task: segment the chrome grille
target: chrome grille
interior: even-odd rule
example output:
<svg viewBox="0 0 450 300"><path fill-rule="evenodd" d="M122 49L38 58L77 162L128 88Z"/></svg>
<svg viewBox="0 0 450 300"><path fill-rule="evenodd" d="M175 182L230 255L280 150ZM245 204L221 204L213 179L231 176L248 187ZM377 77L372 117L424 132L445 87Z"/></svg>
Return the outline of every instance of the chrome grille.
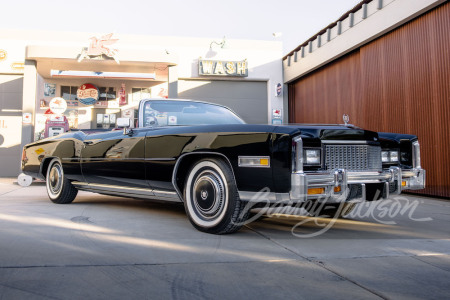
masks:
<svg viewBox="0 0 450 300"><path fill-rule="evenodd" d="M381 148L377 146L361 145L326 145L325 158L325 165L328 170L339 169L337 168L344 169L351 171L381 171L382 167L381 158Z"/></svg>

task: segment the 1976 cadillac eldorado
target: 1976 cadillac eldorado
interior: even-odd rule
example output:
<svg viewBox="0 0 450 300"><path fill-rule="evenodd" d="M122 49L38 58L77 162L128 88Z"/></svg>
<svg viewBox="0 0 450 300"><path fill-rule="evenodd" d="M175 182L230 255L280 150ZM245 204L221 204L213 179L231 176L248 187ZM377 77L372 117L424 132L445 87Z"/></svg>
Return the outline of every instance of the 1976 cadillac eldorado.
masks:
<svg viewBox="0 0 450 300"><path fill-rule="evenodd" d="M425 184L425 170L421 169L419 144L416 136L410 135L372 132L349 125L248 125L227 107L203 102L184 100L149 100L140 101L137 128L130 128L129 119L118 119L121 130L89 134L80 131L70 132L26 145L23 150L22 169L25 174L46 180L46 189L52 202L62 204L72 203L79 189L108 195L182 202L192 225L200 231L218 234L230 233L238 230L247 219L249 208L265 205L277 205L300 206L306 203L325 203L315 215L335 213L340 217L349 212L356 202L385 199L391 194L399 194L405 189L423 189Z"/></svg>

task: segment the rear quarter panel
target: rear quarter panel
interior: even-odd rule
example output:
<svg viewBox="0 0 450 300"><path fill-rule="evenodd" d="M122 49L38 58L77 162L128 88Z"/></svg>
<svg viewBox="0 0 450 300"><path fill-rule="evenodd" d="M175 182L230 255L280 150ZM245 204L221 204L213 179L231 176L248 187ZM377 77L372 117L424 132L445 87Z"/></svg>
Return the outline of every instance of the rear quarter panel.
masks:
<svg viewBox="0 0 450 300"><path fill-rule="evenodd" d="M38 178L44 179L46 165L54 158L59 158L62 163L66 177L72 180L82 180L82 177L80 165L80 155L83 144L84 133L80 132L74 133L69 133L53 138L47 139L26 145L24 148L24 154L22 158L22 171L26 174Z"/></svg>

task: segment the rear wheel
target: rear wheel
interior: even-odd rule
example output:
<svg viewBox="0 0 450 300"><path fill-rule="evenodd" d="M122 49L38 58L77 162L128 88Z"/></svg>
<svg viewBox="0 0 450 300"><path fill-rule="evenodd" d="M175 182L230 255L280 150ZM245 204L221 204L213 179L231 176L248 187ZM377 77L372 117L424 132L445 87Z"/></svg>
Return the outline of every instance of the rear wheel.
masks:
<svg viewBox="0 0 450 300"><path fill-rule="evenodd" d="M46 185L47 193L51 201L58 204L67 204L72 202L75 198L78 192L78 191L64 175L63 169L61 163L58 158L54 158L50 163L47 170L46 177Z"/></svg>
<svg viewBox="0 0 450 300"><path fill-rule="evenodd" d="M240 200L232 171L229 165L224 161L220 159L208 158L199 161L192 166L188 173L184 191L184 201L185 209L190 221L194 227L200 231L215 234L223 234L235 232L241 228L248 216L248 211L245 210L245 203Z"/></svg>

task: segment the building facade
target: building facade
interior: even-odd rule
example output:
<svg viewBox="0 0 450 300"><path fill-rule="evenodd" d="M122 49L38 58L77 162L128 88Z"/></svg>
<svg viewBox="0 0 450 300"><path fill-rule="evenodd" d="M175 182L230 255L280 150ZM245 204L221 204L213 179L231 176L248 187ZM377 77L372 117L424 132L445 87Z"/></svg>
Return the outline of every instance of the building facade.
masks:
<svg viewBox="0 0 450 300"><path fill-rule="evenodd" d="M342 123L342 114L348 114L352 124L371 130L382 132L394 132L418 135L421 146L422 165L427 171L427 188L419 193L444 197L450 197L450 149L449 145L450 135L450 5L448 1L425 0L369 0L362 2L335 22L301 45L283 58L284 80L288 87L289 122L297 123Z"/></svg>
<svg viewBox="0 0 450 300"><path fill-rule="evenodd" d="M282 110L283 100L276 87L282 85L282 44L278 42L196 38L160 37L133 35L57 32L2 30L0 34L0 166L0 176L15 176L19 175L21 149L24 144L71 129L108 129L114 127L118 117L135 117L137 104L143 98L179 98L201 100L226 105L235 111L248 123L272 123L272 112ZM274 122L282 122L278 115ZM58 127L61 122L66 126Z"/></svg>

